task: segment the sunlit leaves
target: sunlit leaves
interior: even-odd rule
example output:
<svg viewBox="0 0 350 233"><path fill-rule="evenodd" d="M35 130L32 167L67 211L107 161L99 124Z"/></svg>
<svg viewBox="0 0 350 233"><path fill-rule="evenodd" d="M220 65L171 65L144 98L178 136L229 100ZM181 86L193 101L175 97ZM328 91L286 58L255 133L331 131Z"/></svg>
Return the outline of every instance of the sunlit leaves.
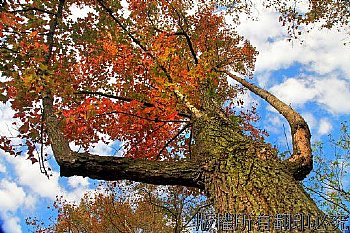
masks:
<svg viewBox="0 0 350 233"><path fill-rule="evenodd" d="M59 1L35 1L31 4L8 4L1 14L3 19L1 26L4 38L2 42L7 52L1 55L2 59L1 66L7 70L2 73L7 79L3 88L4 100L10 100L13 108L23 123L19 126L21 137L36 143L42 141L46 138L40 110L41 98L49 93L55 96L55 109L68 139L86 150L99 140L123 142L124 156L158 159L190 156L189 147L193 141L189 139L191 129L190 112L181 100L176 97L173 91L179 91L197 108L203 108L211 98L219 105L235 98L238 90L228 84L226 77L220 75L215 69L229 66L233 70L244 75L250 75L253 69L256 52L252 46L225 24L223 15L216 12L215 4L200 2L197 7L192 1L128 1L128 9L122 7L120 1L86 1L65 1L61 19L56 13ZM71 8L87 10L86 16L73 19ZM124 14L128 10L130 14Z"/></svg>

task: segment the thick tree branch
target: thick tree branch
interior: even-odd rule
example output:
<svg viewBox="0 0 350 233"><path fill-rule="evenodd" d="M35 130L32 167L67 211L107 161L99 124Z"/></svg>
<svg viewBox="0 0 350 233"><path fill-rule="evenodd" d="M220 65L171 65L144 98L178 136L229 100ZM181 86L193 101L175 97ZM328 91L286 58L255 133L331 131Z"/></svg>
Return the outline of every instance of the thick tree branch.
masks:
<svg viewBox="0 0 350 233"><path fill-rule="evenodd" d="M64 161L72 161L73 153L70 148L67 140L62 131L61 127L61 123L55 115L55 111L53 107L53 99L49 94L43 98L43 112L44 116L43 118L46 126L46 130L50 140L52 149L55 156L56 161L60 164Z"/></svg>
<svg viewBox="0 0 350 233"><path fill-rule="evenodd" d="M45 58L45 63L48 64L50 60L52 53L54 45L54 39L55 31L57 27L59 21L62 17L63 8L65 3L65 0L60 0L59 3L58 7L57 12L58 13L54 14L55 16L50 25L50 28L47 39L47 44L49 48L48 47L48 52Z"/></svg>
<svg viewBox="0 0 350 233"><path fill-rule="evenodd" d="M181 31L181 35L185 36L186 41L191 53L194 60L194 62L197 66L198 62L198 59L191 40L190 37L185 30L182 25L180 21L181 18L183 18L185 22L186 20L186 18L175 8L171 2L167 1L168 3L173 9L178 17L178 26L180 27Z"/></svg>
<svg viewBox="0 0 350 233"><path fill-rule="evenodd" d="M188 34L184 31L183 31L188 45L191 53L194 60L194 63L197 64L198 64L198 59L194 50L192 42Z"/></svg>
<svg viewBox="0 0 350 233"><path fill-rule="evenodd" d="M313 165L311 146L310 140L311 138L311 134L308 126L306 122L301 115L289 106L267 91L254 85L235 75L227 71L223 70L218 70L223 73L224 73L257 95L265 100L270 104L281 114L285 117L289 124L291 129L291 133L293 146L293 152L292 156L285 161L293 174L294 178L298 180L302 180L309 174L312 169Z"/></svg>
<svg viewBox="0 0 350 233"><path fill-rule="evenodd" d="M73 159L70 161L65 161L60 164L61 171L61 175L66 176L71 176L76 175L83 176L87 176L94 179L107 180L129 180L146 183L160 185L180 185L192 187L202 188L194 178L194 177L198 177L201 171L200 164L188 161L175 162L155 161L151 161L143 159L137 159L120 157L106 156L99 156L86 153L72 153Z"/></svg>
<svg viewBox="0 0 350 233"><path fill-rule="evenodd" d="M62 131L62 127L61 123L55 114L53 103L53 98L49 92L43 99L44 113L44 118L46 125L48 134L56 160L60 166L62 176L71 176L75 175L86 176L96 179L111 180L120 180L125 179L154 184L185 185L200 188L194 177L199 177L199 165L194 163L184 161L178 162L148 161L143 159L121 158L110 156L99 156L86 153L80 153L74 152L70 149L69 144ZM46 58L47 64L51 56L54 32L57 24L60 13L57 13L56 17L51 25L50 31L50 35L48 39L49 47L49 52ZM61 0L59 5L58 12L62 12L63 5L64 1ZM132 99L123 98L124 101L131 101Z"/></svg>
<svg viewBox="0 0 350 233"><path fill-rule="evenodd" d="M55 155L58 154L56 159L58 163L64 160L69 160L71 156L71 152L68 141L66 140L60 127L60 123L54 113L55 111L53 105L54 99L49 89L43 95L42 101L43 105L43 118L42 116L43 121L46 125L49 139L52 143L52 149ZM45 57L44 63L49 65L54 45L54 37L57 26L59 21L62 17L63 7L64 9L65 0L60 0L58 6L55 16L50 23L50 27L48 36L47 40L48 52Z"/></svg>
<svg viewBox="0 0 350 233"><path fill-rule="evenodd" d="M184 103L187 108L191 111L196 118L200 118L205 115L204 113L197 108L190 102L186 96L182 94L179 90L175 89L174 92L179 100Z"/></svg>

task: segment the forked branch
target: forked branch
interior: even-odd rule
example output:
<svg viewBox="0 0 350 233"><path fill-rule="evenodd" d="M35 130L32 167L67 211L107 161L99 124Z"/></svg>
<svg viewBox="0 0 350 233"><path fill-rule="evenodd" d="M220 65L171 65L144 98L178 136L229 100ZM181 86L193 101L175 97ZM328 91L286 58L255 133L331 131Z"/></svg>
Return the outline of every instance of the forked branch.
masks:
<svg viewBox="0 0 350 233"><path fill-rule="evenodd" d="M266 90L259 87L225 70L218 70L223 73L224 73L257 95L265 100L270 104L281 114L285 117L289 124L291 129L292 142L293 146L293 151L292 156L285 161L293 174L294 178L298 180L302 180L309 174L312 169L313 165L311 146L310 140L311 138L311 134L308 126L306 122L301 115L289 106L283 102L275 96Z"/></svg>

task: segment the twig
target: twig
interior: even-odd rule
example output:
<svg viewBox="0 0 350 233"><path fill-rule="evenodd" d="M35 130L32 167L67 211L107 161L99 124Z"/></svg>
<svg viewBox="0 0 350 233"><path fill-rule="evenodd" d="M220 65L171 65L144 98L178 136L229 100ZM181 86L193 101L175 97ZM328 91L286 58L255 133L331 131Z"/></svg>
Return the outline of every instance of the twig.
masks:
<svg viewBox="0 0 350 233"><path fill-rule="evenodd" d="M168 147L170 143L174 141L178 136L188 128L191 124L190 123L186 125L185 125L178 133L165 144L158 154L156 159L157 161L160 157L163 151Z"/></svg>
<svg viewBox="0 0 350 233"><path fill-rule="evenodd" d="M9 13L16 13L25 12L32 11L36 11L48 14L55 15L56 15L56 14L50 11L49 11L35 7L30 7L32 8L27 8L18 10L6 11Z"/></svg>
<svg viewBox="0 0 350 233"><path fill-rule="evenodd" d="M158 122L171 123L184 123L189 122L191 121L177 120L159 120L158 118L154 119L147 118L145 117L130 113L123 112L117 111L114 111L105 113L95 115L98 116L100 116L114 114L122 114L138 118L149 121L152 121L158 123Z"/></svg>

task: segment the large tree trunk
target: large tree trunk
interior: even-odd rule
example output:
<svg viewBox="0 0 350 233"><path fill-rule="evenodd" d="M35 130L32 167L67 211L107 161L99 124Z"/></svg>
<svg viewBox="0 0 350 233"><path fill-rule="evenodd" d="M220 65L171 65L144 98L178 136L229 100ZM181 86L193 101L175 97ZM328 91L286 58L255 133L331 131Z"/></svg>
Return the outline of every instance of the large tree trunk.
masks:
<svg viewBox="0 0 350 233"><path fill-rule="evenodd" d="M295 179L289 167L277 157L277 151L268 144L256 141L244 135L235 127L217 117L214 116L199 123L195 151L198 157L206 157L207 159L204 165L204 169L202 174L205 192L212 201L217 212L222 213L233 213L248 214L252 216L258 216L262 214L275 217L279 214L291 215L304 214L304 216L312 215L313 220L316 216L321 216L322 212L318 208L315 203L305 191L299 181ZM258 232L257 225L253 224L256 229ZM273 223L271 222L271 230Z"/></svg>

